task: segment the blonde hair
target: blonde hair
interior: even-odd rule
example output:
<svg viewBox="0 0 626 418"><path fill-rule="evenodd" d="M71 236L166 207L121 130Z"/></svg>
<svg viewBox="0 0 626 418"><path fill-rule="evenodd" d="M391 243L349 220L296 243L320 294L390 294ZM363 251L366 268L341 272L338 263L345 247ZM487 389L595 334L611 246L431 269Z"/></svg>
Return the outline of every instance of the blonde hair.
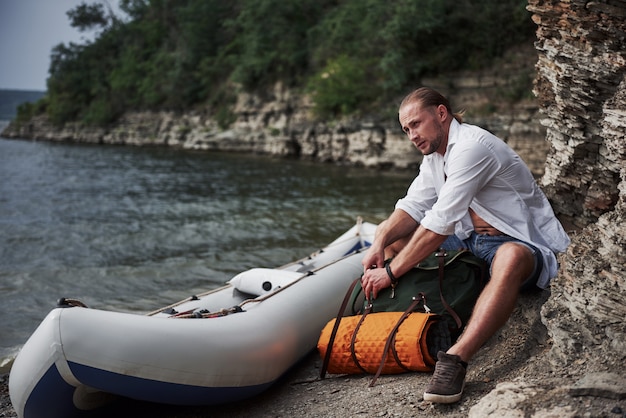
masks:
<svg viewBox="0 0 626 418"><path fill-rule="evenodd" d="M400 108L413 103L421 103L422 107L437 107L440 105L444 105L449 113L452 114L459 123L463 123L463 117L465 110L455 113L452 110L448 99L432 88L422 87L415 90L406 96L400 104Z"/></svg>

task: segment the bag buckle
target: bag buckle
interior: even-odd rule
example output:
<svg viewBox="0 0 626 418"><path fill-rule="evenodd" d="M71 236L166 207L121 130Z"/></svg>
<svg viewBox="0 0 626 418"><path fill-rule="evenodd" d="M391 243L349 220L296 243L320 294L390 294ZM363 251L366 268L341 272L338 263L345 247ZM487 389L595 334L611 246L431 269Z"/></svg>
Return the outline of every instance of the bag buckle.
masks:
<svg viewBox="0 0 626 418"><path fill-rule="evenodd" d="M424 311L425 313L429 313L432 311L431 310L426 304L426 295L422 292L420 292L417 296L413 296L412 299L414 302L417 301L421 301L422 305L423 305Z"/></svg>
<svg viewBox="0 0 626 418"><path fill-rule="evenodd" d="M436 256L434 257L446 257L447 255L447 253L445 249L440 249L436 251L434 255Z"/></svg>

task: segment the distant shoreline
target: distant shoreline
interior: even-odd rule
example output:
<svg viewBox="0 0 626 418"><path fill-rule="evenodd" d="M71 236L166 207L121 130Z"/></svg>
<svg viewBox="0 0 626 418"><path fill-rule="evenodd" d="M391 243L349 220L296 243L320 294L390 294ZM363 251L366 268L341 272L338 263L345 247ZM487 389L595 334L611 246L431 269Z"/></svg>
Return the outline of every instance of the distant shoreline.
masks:
<svg viewBox="0 0 626 418"><path fill-rule="evenodd" d="M5 121L9 122L17 116L17 110L20 105L27 102L33 103L36 102L46 95L46 91L29 90L9 89L0 88L0 121Z"/></svg>

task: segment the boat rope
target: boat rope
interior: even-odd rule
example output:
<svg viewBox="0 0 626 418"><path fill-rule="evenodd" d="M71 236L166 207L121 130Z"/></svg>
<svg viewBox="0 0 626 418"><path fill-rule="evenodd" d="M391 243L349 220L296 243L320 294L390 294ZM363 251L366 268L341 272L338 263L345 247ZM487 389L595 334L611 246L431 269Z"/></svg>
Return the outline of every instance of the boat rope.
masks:
<svg viewBox="0 0 626 418"><path fill-rule="evenodd" d="M174 315L170 318L185 319L194 319L213 318L225 316L230 314L244 311L237 305L230 308L224 308L219 310L215 312L211 312L205 309L193 312L185 312Z"/></svg>

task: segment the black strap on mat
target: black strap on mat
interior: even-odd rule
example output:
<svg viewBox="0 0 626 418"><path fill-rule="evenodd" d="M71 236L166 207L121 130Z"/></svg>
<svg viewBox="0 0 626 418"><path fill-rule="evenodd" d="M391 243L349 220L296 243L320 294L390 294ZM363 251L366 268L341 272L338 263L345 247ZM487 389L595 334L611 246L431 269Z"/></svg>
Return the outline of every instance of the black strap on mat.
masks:
<svg viewBox="0 0 626 418"><path fill-rule="evenodd" d="M332 349L334 342L339 326L341 319L342 318L348 303L351 295L356 285L361 279L360 277L353 281L348 290L345 296L335 321L331 334L325 356L320 373L320 378L324 379L327 371Z"/></svg>
<svg viewBox="0 0 626 418"><path fill-rule="evenodd" d="M388 355L389 350L395 342L395 338L398 330L401 325L408 316L416 309L419 304L425 300L425 297L423 293L420 293L418 297L414 297L413 301L400 317L388 335L386 343L383 352L382 358L378 369L375 375L370 382L369 387L373 387L376 381L381 374ZM394 356L398 364L403 367L397 356L394 348Z"/></svg>
<svg viewBox="0 0 626 418"><path fill-rule="evenodd" d="M356 338L358 334L358 332L364 321L366 316L371 312L371 303L364 311L355 328L352 334L350 345L350 351L351 357L355 364L363 373L367 373L367 370L364 369L359 362L356 353L355 346L356 342Z"/></svg>

